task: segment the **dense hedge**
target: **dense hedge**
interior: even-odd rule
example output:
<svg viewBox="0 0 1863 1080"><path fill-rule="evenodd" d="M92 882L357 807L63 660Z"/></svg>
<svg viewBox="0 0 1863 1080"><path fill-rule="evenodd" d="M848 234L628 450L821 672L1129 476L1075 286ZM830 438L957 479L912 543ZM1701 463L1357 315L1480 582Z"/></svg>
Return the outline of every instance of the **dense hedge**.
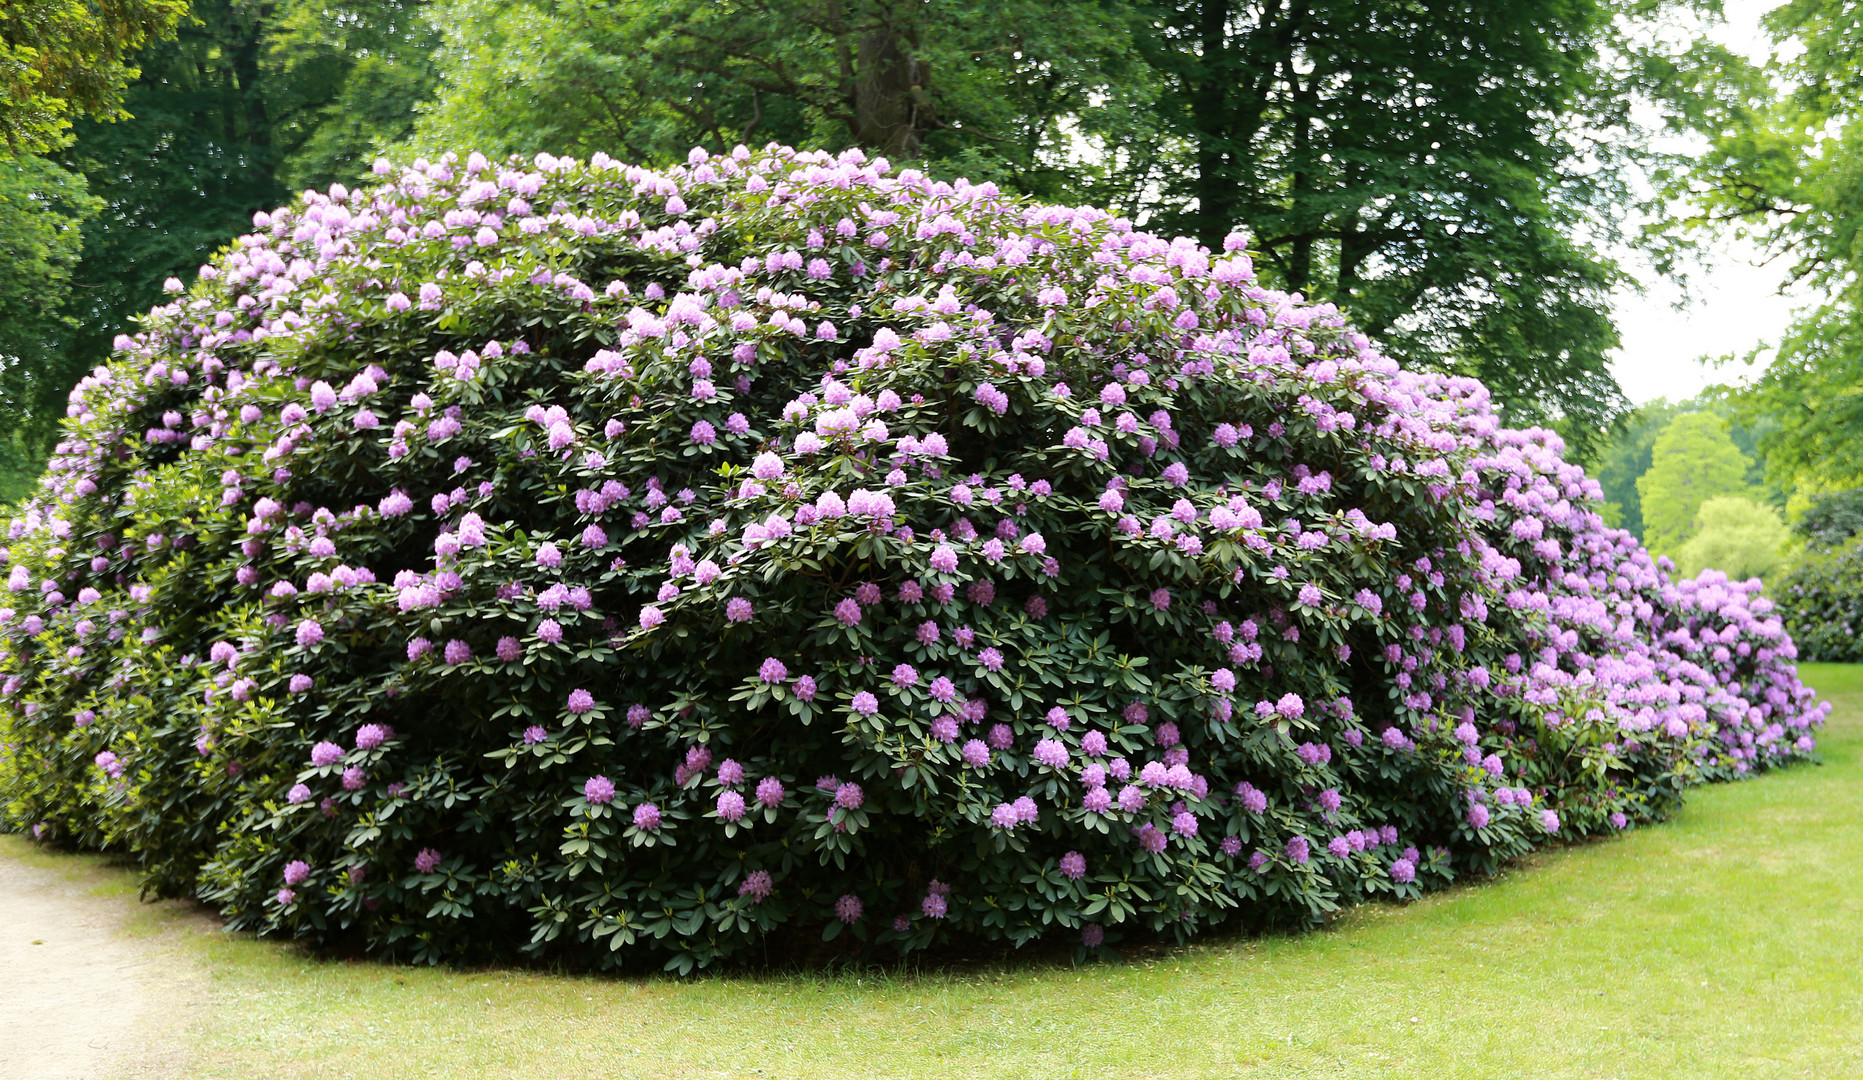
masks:
<svg viewBox="0 0 1863 1080"><path fill-rule="evenodd" d="M1090 210L1039 206L863 160L771 148L654 172L607 161L419 161L367 191L333 190L265 216L78 388L44 494L12 526L4 669L5 814L50 842L132 850L156 893L200 895L241 926L424 959L526 955L656 959L680 970L801 934L908 950L954 935L1101 943L1109 930L1187 933L1229 919L1311 921L1361 897L1415 895L1548 842L1662 816L1690 784L1808 755L1824 710L1796 680L1791 642L1746 585L1670 581L1626 533L1604 528L1590 482L1547 432L1503 429L1477 382L1400 372L1328 308L1258 287L1240 236L1216 254Z"/></svg>
<svg viewBox="0 0 1863 1080"><path fill-rule="evenodd" d="M1863 663L1863 537L1826 547L1815 544L1779 583L1775 590L1784 622L1806 660L1826 662Z"/></svg>

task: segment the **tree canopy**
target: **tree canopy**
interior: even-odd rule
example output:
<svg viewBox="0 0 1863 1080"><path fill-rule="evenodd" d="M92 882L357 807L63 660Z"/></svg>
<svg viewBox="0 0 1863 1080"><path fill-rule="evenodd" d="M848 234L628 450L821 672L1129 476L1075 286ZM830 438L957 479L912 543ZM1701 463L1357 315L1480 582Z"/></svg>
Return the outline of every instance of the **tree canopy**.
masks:
<svg viewBox="0 0 1863 1080"><path fill-rule="evenodd" d="M1687 405L1659 400L1640 407L1623 417L1617 430L1594 447L1594 456L1585 463L1589 472L1599 480L1611 524L1624 528L1640 538L1644 537L1644 524L1637 482L1650 468L1656 437L1674 417L1689 410Z"/></svg>
<svg viewBox="0 0 1863 1080"><path fill-rule="evenodd" d="M1607 520L1645 540L1645 527L1637 481L1651 469L1656 438L1676 416L1697 412L1710 413L1726 421L1728 434L1747 461L1747 481L1762 502L1778 507L1789 507L1791 491L1770 482L1761 463L1761 445L1774 424L1770 417L1746 415L1733 395L1718 387L1689 400L1673 403L1661 398L1638 407L1623 415L1612 429L1593 444L1581 462L1601 483Z"/></svg>
<svg viewBox="0 0 1863 1080"><path fill-rule="evenodd" d="M641 162L681 160L694 145L722 152L741 142L794 141L836 150L853 146L1034 193L1078 195L1080 189L1066 165L1067 125L1081 123L1099 100L1144 77L1131 58L1124 6L1115 0L933 0L912 5L883 0L446 0L432 14L444 42L435 59L441 79L437 98L422 119L416 146L436 151L464 147L488 152L613 152Z"/></svg>
<svg viewBox="0 0 1863 1080"><path fill-rule="evenodd" d="M1576 170L1579 124L1611 129L1613 107L1586 95L1605 75L1613 5L1597 2L1494 4L1467 2L1173 0L1148 4L1137 45L1159 80L1147 138L1118 156L1113 180L1131 202L1156 189L1158 226L1215 244L1238 222L1248 225L1267 269L1286 287L1337 301L1394 355L1479 376L1521 421L1568 417L1583 442L1625 404L1603 361L1618 340L1608 313L1608 292L1622 280L1615 265L1577 237L1587 221L1595 233L1609 230L1587 208L1618 179L1613 169Z"/></svg>
<svg viewBox="0 0 1863 1080"><path fill-rule="evenodd" d="M1684 190L1696 199L1702 225L1729 221L1790 264L1789 279L1819 297L1778 344L1777 355L1744 400L1750 414L1773 417L1778 427L1763 441L1768 468L1782 480L1816 479L1841 488L1863 483L1863 455L1856 451L1863 434L1863 4L1853 0L1789 0L1767 15L1765 24L1784 48L1764 75L1789 89L1776 98L1736 73L1721 89L1725 103L1706 126L1716 136L1711 152L1685 174Z"/></svg>

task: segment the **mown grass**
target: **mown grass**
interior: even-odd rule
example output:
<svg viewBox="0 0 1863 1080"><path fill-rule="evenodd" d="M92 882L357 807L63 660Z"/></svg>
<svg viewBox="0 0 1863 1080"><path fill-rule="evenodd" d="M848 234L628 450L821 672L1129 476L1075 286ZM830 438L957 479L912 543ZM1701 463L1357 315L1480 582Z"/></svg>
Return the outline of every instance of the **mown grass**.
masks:
<svg viewBox="0 0 1863 1080"><path fill-rule="evenodd" d="M1501 876L1401 907L1360 907L1319 934L1201 943L1120 966L1001 966L978 973L603 979L520 971L462 972L311 960L284 946L214 933L156 911L139 920L185 938L182 953L207 971L217 1005L196 1033L197 1075L209 1077L689 1077L1521 1077L1863 1077L1863 666L1806 665L1805 679L1838 704L1823 741L1825 764L1694 792L1686 809L1667 824L1533 858ZM5 838L6 856L24 855L18 838Z"/></svg>

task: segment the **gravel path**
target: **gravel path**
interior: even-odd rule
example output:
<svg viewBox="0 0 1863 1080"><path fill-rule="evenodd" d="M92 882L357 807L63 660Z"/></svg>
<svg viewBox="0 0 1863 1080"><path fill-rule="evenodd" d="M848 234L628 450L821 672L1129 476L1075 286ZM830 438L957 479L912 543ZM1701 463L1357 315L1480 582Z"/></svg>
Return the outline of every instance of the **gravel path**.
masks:
<svg viewBox="0 0 1863 1080"><path fill-rule="evenodd" d="M0 1080L78 1080L185 1076L187 1060L181 1044L182 1028L198 1013L205 996L201 978L186 961L156 937L129 937L122 931L136 904L133 897L102 898L90 893L81 871L70 876L34 867L0 853Z"/></svg>

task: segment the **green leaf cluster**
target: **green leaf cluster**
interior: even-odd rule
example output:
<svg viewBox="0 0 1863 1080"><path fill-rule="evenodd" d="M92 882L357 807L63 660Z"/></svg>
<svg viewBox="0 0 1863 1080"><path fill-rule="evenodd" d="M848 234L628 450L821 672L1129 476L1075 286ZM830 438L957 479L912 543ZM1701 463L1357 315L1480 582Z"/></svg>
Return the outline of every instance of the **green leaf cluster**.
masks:
<svg viewBox="0 0 1863 1080"><path fill-rule="evenodd" d="M1830 547L1841 546L1853 537L1863 534L1863 488L1826 494L1812 501L1794 522L1793 529L1815 547Z"/></svg>
<svg viewBox="0 0 1863 1080"><path fill-rule="evenodd" d="M0 136L10 153L40 153L59 147L74 118L120 119L127 115L119 99L125 85L139 74L133 56L140 47L167 33L187 10L187 0L10 0L0 8Z"/></svg>

